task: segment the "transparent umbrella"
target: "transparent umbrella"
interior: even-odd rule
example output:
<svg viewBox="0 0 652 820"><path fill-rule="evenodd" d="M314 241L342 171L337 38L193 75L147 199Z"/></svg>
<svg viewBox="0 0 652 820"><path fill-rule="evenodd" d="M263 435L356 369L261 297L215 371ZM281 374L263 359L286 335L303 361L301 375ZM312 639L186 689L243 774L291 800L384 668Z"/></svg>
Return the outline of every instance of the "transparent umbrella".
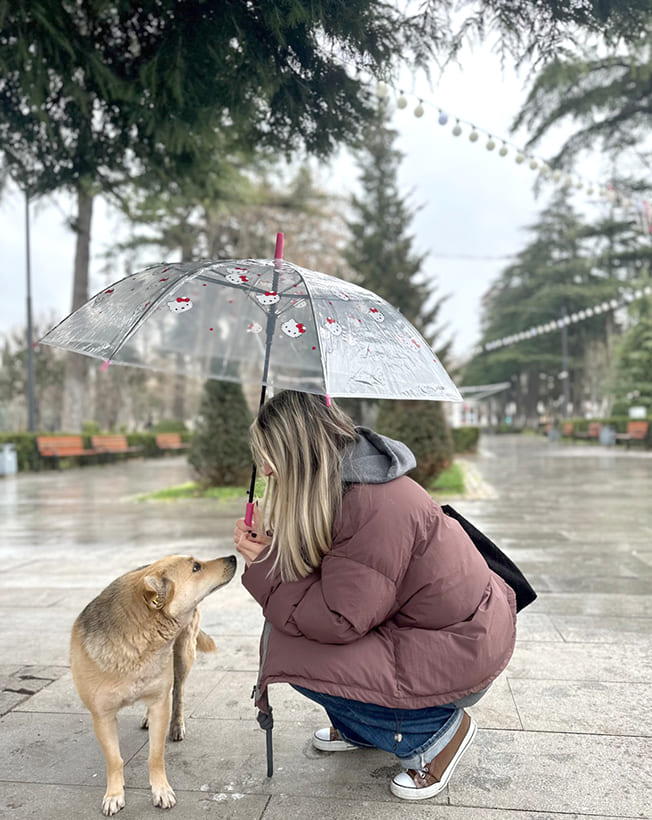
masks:
<svg viewBox="0 0 652 820"><path fill-rule="evenodd" d="M113 363L181 373L185 375L269 386L273 390L285 388L337 397L354 397L461 401L460 394L428 343L398 310L370 291L349 282L275 258L208 261L152 265L103 289L41 338L41 343L103 359L103 369Z"/></svg>

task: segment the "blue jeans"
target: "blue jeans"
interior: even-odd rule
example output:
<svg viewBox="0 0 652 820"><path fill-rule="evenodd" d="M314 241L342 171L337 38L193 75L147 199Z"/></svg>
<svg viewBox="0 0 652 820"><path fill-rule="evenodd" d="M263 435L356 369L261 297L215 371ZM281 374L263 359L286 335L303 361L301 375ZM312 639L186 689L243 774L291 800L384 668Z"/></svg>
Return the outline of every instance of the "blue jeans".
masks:
<svg viewBox="0 0 652 820"><path fill-rule="evenodd" d="M420 769L437 755L450 741L459 727L463 714L463 707L477 702L486 690L449 704L419 709L394 709L320 693L294 685L294 689L306 697L324 707L332 724L344 739L360 747L380 749L395 754L404 769Z"/></svg>

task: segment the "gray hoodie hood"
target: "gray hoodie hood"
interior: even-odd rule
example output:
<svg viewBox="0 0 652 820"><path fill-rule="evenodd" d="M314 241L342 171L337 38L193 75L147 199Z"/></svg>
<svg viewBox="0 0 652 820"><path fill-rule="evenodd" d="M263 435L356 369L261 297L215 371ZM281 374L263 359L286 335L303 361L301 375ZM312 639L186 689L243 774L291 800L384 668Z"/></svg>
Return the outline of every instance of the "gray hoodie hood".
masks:
<svg viewBox="0 0 652 820"><path fill-rule="evenodd" d="M382 484L393 480L405 474L416 467L416 460L410 449L403 443L381 435L368 428L356 426L357 440L348 446L343 456L342 469L342 482L351 484Z"/></svg>

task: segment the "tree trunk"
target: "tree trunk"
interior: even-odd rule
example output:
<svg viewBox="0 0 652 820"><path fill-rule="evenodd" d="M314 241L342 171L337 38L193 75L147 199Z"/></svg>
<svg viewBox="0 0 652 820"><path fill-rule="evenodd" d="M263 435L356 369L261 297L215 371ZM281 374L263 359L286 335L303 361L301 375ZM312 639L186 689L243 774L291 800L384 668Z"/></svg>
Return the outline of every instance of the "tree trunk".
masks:
<svg viewBox="0 0 652 820"><path fill-rule="evenodd" d="M77 192L78 211L75 226L76 238L72 306L73 311L82 305L88 298L89 263L90 253L90 235L93 205L93 196L80 185ZM82 355L69 353L66 359L62 416L62 430L68 432L81 432L84 416L84 402L88 359Z"/></svg>

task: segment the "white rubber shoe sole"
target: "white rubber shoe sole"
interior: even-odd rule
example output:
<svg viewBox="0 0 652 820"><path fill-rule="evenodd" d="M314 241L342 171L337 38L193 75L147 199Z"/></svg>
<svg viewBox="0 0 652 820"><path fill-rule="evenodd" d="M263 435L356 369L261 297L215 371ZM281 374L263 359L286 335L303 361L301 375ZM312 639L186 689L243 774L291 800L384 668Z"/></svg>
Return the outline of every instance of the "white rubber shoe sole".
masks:
<svg viewBox="0 0 652 820"><path fill-rule="evenodd" d="M348 751L359 749L359 747L342 739L332 740L330 738L331 731L329 726L315 731L312 741L314 748L323 751L335 752Z"/></svg>
<svg viewBox="0 0 652 820"><path fill-rule="evenodd" d="M470 717L470 724L467 731L454 756L444 771L440 780L432 785L418 788L407 772L402 772L395 776L390 784L390 791L399 798L407 800L420 800L432 797L444 790L462 756L473 740L477 730L477 724Z"/></svg>

